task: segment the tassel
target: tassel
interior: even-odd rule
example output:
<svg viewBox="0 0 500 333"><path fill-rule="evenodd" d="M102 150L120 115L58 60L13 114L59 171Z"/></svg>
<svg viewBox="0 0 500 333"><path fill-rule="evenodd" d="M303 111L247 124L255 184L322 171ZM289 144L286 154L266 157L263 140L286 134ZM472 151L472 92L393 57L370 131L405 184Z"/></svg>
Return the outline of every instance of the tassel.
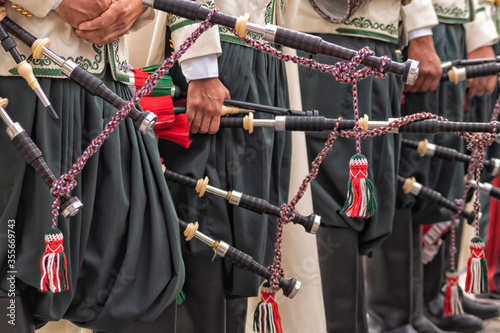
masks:
<svg viewBox="0 0 500 333"><path fill-rule="evenodd" d="M367 218L373 215L377 209L377 205L374 194L374 188L372 182L367 178L368 170L368 162L365 156L357 154L350 158L349 168L350 166L350 178L348 184L348 188L347 199L341 212L342 213L350 217L356 217Z"/></svg>
<svg viewBox="0 0 500 333"><path fill-rule="evenodd" d="M185 293L181 288L181 290L178 295L176 299L176 302L179 307L182 304L186 297Z"/></svg>
<svg viewBox="0 0 500 333"><path fill-rule="evenodd" d="M478 237L473 237L470 243L470 256L468 260L466 281L465 290L467 293L476 294L489 293L487 266L485 256L485 244L482 238Z"/></svg>
<svg viewBox="0 0 500 333"><path fill-rule="evenodd" d="M464 313L462 306L463 293L461 288L458 283L459 276L457 271L453 269L446 272L445 298L444 303L444 316L450 316L459 315Z"/></svg>
<svg viewBox="0 0 500 333"><path fill-rule="evenodd" d="M41 270L42 274L41 278L40 287L41 293L49 290L54 293L64 291L69 289L69 286L67 274L67 263L63 245L63 240L64 238L62 232L57 228L53 229L49 229L45 235L46 248L41 260Z"/></svg>
<svg viewBox="0 0 500 333"><path fill-rule="evenodd" d="M275 293L270 286L267 281L262 287L261 290L262 297L261 302L259 302L254 313L253 331L260 333L282 333L283 331L281 323L281 317L279 313L278 306L275 300Z"/></svg>

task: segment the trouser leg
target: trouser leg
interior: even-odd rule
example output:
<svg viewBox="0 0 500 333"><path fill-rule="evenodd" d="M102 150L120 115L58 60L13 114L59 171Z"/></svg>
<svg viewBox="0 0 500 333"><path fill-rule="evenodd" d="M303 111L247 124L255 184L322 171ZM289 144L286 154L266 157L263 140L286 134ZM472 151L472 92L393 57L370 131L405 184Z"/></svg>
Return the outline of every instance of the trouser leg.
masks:
<svg viewBox="0 0 500 333"><path fill-rule="evenodd" d="M240 333L244 332L246 313L246 298L230 299L226 299L224 284L225 276L223 268L223 260L218 260L212 261L207 258L193 256L185 254L183 257L186 269L186 279L183 288L186 295L186 299L177 309L177 333L190 333L194 332L215 333Z"/></svg>
<svg viewBox="0 0 500 333"><path fill-rule="evenodd" d="M411 210L407 209L398 209L395 213L392 234L379 248L374 249L372 257L366 260L367 270L367 286L368 304L369 312L377 317L381 320L386 331L408 332L412 332L410 325L410 318L412 311L412 290L411 286L412 262L412 237Z"/></svg>
<svg viewBox="0 0 500 333"><path fill-rule="evenodd" d="M317 233L318 253L322 282L324 303L327 323L327 332L344 333L367 333L366 310L364 295L364 284L362 263L358 251L358 234L354 229L345 228L320 227Z"/></svg>

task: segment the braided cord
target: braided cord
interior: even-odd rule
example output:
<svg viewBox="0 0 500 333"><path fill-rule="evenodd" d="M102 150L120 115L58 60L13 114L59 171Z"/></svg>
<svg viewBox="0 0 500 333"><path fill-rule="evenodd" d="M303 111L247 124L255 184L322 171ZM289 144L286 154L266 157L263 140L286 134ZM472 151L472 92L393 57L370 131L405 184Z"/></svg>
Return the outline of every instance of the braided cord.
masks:
<svg viewBox="0 0 500 333"><path fill-rule="evenodd" d="M143 96L149 94L158 81L164 76L173 65L176 60L190 48L203 32L204 32L214 25L208 21L216 10L215 8L209 14L205 20L200 25L183 43L177 52L164 61L157 71L146 80L144 85L123 108L114 115L105 127L101 134L93 140L69 171L61 176L51 187L51 192L56 198L52 206L52 228L56 228L58 215L60 210L60 197L70 193L77 184L75 177L82 171L90 157L97 152L97 151L122 120L125 119L132 108Z"/></svg>
<svg viewBox="0 0 500 333"><path fill-rule="evenodd" d="M475 170L475 185L474 194L475 196L473 205L475 214L475 218L474 220L476 232L476 237L479 237L479 221L481 208L481 204L479 200L479 186L480 178L484 165L485 148L495 141L497 128L497 122L494 122L493 133L472 134L468 133L457 133L458 136L462 138L468 143L467 148L468 150L472 151L471 158L471 164L473 167L468 168L467 181L469 184L473 177L472 175ZM466 190L470 189L470 185L465 185ZM465 198L467 192L464 191L463 198Z"/></svg>
<svg viewBox="0 0 500 333"><path fill-rule="evenodd" d="M491 116L490 120L491 122L496 121L498 121L498 117L500 113L500 95L499 95L495 103Z"/></svg>

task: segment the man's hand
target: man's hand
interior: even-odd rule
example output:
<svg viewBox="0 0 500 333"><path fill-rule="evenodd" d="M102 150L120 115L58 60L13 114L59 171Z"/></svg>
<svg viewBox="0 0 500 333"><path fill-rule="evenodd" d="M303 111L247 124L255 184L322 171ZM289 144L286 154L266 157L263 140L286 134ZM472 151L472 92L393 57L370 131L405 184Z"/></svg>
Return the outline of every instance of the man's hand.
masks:
<svg viewBox="0 0 500 333"><path fill-rule="evenodd" d="M99 16L79 24L75 32L77 36L86 40L91 43L94 43L100 45L110 43L115 41L122 36L127 33L132 26L139 17L148 7L143 6L141 0L114 0L106 11L105 11Z"/></svg>
<svg viewBox="0 0 500 333"><path fill-rule="evenodd" d="M55 11L62 19L73 27L77 28L79 24L85 21L91 20L97 17L107 10L111 4L112 0L63 0L59 5L55 10Z"/></svg>
<svg viewBox="0 0 500 333"><path fill-rule="evenodd" d="M497 80L496 74L491 76L469 79L467 81L467 97L480 96L485 95L493 93L496 86ZM467 58L470 59L489 58L493 58L496 56L491 46L484 46L473 51L468 54Z"/></svg>
<svg viewBox="0 0 500 333"><path fill-rule="evenodd" d="M404 91L412 93L430 91L436 90L437 86L439 85L442 74L441 61L435 50L432 36L423 36L411 40L408 47L408 58L419 61L419 74L414 86L404 85Z"/></svg>
<svg viewBox="0 0 500 333"><path fill-rule="evenodd" d="M191 133L195 134L197 133L206 134L204 133L214 134L219 130L221 110L224 100L230 98L229 92L218 78L206 78L208 79L191 80L188 87L186 114L188 118Z"/></svg>

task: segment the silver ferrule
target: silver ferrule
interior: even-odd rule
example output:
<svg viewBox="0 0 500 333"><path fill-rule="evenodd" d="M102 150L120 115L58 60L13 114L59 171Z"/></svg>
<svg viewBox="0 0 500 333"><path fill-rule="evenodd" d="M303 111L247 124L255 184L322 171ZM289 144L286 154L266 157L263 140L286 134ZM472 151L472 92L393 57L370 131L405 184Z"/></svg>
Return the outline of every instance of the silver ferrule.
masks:
<svg viewBox="0 0 500 333"><path fill-rule="evenodd" d="M296 282L292 291L287 297L291 299L293 299L296 295L300 289L301 285L301 282L297 280L296 281Z"/></svg>
<svg viewBox="0 0 500 333"><path fill-rule="evenodd" d="M368 129L371 130L385 126L387 126L391 121L392 120L386 121L375 121L369 120L368 123ZM399 133L398 128L391 129L393 130L388 131L388 133Z"/></svg>
<svg viewBox="0 0 500 333"><path fill-rule="evenodd" d="M44 52L43 50L44 55L50 59L58 65L58 66L63 67L65 60L61 57L49 49L44 47Z"/></svg>
<svg viewBox="0 0 500 333"><path fill-rule="evenodd" d="M419 62L415 60L411 59L408 59L409 62L410 60L410 65L405 83L408 85L413 85L417 79L418 77L419 71L419 67L418 69Z"/></svg>
<svg viewBox="0 0 500 333"><path fill-rule="evenodd" d="M226 253L229 248L229 245L223 241L220 241L218 246L216 250L217 255L224 257Z"/></svg>
<svg viewBox="0 0 500 333"><path fill-rule="evenodd" d="M493 189L493 185L489 183L479 183L479 187L481 191L485 194L489 195L492 189Z"/></svg>
<svg viewBox="0 0 500 333"><path fill-rule="evenodd" d="M228 201L229 201L230 204L234 205L239 206L240 201L241 199L242 193L237 191L232 190L231 195Z"/></svg>
<svg viewBox="0 0 500 333"><path fill-rule="evenodd" d="M456 76L457 74L458 81L465 81L467 78L466 72L466 68L464 67L460 68L458 68L455 70Z"/></svg>
<svg viewBox="0 0 500 333"><path fill-rule="evenodd" d="M6 111L3 107L0 107L0 116L7 126L10 127L14 125L15 124Z"/></svg>
<svg viewBox="0 0 500 333"><path fill-rule="evenodd" d="M68 206L62 211L62 213L65 218L75 216L79 211L79 210L83 205L81 201L80 200L76 200Z"/></svg>
<svg viewBox="0 0 500 333"><path fill-rule="evenodd" d="M131 90L133 95L135 95L136 91L135 80L135 76L133 72L129 71L128 73L129 81L128 85L130 90Z"/></svg>
<svg viewBox="0 0 500 333"><path fill-rule="evenodd" d="M78 64L69 59L65 61L61 68L61 72L68 77L70 77L73 71L77 66L78 68Z"/></svg>
<svg viewBox="0 0 500 333"><path fill-rule="evenodd" d="M211 247L213 247L215 243L215 241L211 238L202 233L203 232L196 231L195 234L195 238L199 239L201 241Z"/></svg>
<svg viewBox="0 0 500 333"><path fill-rule="evenodd" d="M38 97L42 102L45 107L47 107L51 104L49 100L43 91L41 87L37 87L34 91Z"/></svg>
<svg viewBox="0 0 500 333"><path fill-rule="evenodd" d="M429 156L434 156L436 149L436 145L431 143L427 143L426 155Z"/></svg>
<svg viewBox="0 0 500 333"><path fill-rule="evenodd" d="M6 131L8 135L11 140L16 136L22 132L24 132L24 130L21 125L17 122L10 125L9 125Z"/></svg>
<svg viewBox="0 0 500 333"><path fill-rule="evenodd" d="M474 180L469 180L468 183L471 187L475 188L476 186L476 181Z"/></svg>
<svg viewBox="0 0 500 333"><path fill-rule="evenodd" d="M443 69L449 68L453 66L452 62L448 61L444 62L442 62L441 67Z"/></svg>
<svg viewBox="0 0 500 333"><path fill-rule="evenodd" d="M276 121L273 119L253 119L253 124L254 128L257 127L275 127Z"/></svg>
<svg viewBox="0 0 500 333"><path fill-rule="evenodd" d="M210 185L207 185L206 188L206 192L208 192L216 195L220 197L226 198L228 196L228 192Z"/></svg>
<svg viewBox="0 0 500 333"><path fill-rule="evenodd" d="M275 129L278 131L285 131L286 129L286 117L284 116L276 116L275 119Z"/></svg>
<svg viewBox="0 0 500 333"><path fill-rule="evenodd" d="M494 158L492 158L491 161L492 161L494 165L493 169L491 173L491 175L497 177L500 171L500 159Z"/></svg>
<svg viewBox="0 0 500 333"><path fill-rule="evenodd" d="M414 182L411 191L410 189L410 193L416 196L418 196L418 195L420 192L422 188L422 185L420 183L416 182Z"/></svg>
<svg viewBox="0 0 500 333"><path fill-rule="evenodd" d="M153 7L154 1L155 0L143 0L142 3L145 6L149 7Z"/></svg>
<svg viewBox="0 0 500 333"><path fill-rule="evenodd" d="M150 111L144 111L147 115L143 120L139 127L139 131L143 134L146 134L150 132L153 128L156 123L158 116L153 113Z"/></svg>
<svg viewBox="0 0 500 333"><path fill-rule="evenodd" d="M247 31L252 32L262 36L264 40L271 42L274 42L274 38L276 34L276 32L278 28L277 26L271 24L267 24L266 26L259 25L249 22L247 24Z"/></svg>
<svg viewBox="0 0 500 333"><path fill-rule="evenodd" d="M317 215L316 215L313 222L310 233L313 234L317 233L315 232L319 229L321 222L321 216Z"/></svg>

